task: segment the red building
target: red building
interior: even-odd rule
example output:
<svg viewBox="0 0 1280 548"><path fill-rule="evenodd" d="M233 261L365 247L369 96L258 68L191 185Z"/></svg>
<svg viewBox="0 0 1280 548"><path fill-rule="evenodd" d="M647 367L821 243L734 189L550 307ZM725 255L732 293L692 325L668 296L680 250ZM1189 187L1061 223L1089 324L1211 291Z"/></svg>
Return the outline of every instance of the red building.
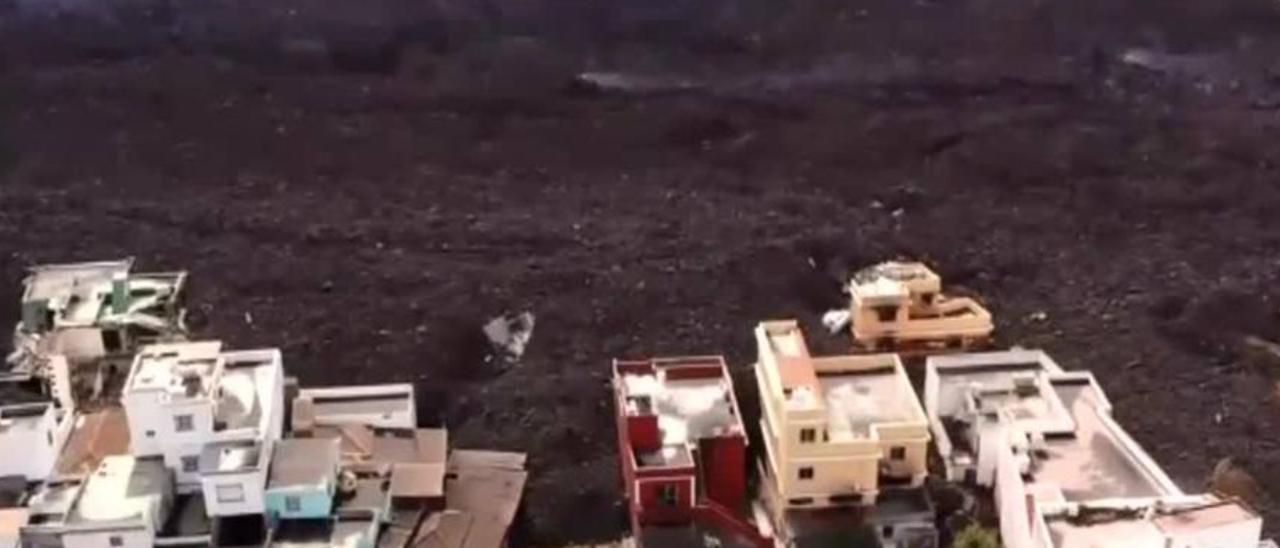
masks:
<svg viewBox="0 0 1280 548"><path fill-rule="evenodd" d="M765 539L742 516L747 507L746 478L746 436L729 373L722 357L661 358L644 361L614 361L613 381L621 466L629 511L635 534L643 543L645 529L711 528L725 531L746 545L764 546Z"/></svg>

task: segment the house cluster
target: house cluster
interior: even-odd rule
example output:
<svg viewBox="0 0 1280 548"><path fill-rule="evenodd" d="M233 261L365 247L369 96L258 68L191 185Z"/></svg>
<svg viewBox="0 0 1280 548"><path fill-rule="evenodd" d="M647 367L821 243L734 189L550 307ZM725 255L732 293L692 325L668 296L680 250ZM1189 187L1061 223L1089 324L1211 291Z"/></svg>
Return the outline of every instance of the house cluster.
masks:
<svg viewBox="0 0 1280 548"><path fill-rule="evenodd" d="M130 260L35 267L25 281L20 322L15 330L14 350L0 370L0 548L148 548L154 546L275 546L367 548L497 548L506 545L527 477L524 454L450 448L446 429L418 426L414 386L405 384L302 388L287 373L279 349L230 350L217 340L190 340L183 319L184 273L134 274Z"/></svg>
<svg viewBox="0 0 1280 548"><path fill-rule="evenodd" d="M990 315L972 299L941 297L939 277L919 263L888 263L859 274L851 283L854 348L874 347L880 352L815 357L796 321L766 321L755 327L756 356L753 371L761 414L756 437L746 430L728 367L720 356L613 362L613 378L620 463L635 542L646 548L685 546L877 546L904 548L939 547L941 515L933 498L937 485L956 485L987 500L990 530L998 531L1000 545L1011 548L1274 548L1276 544L1262 538L1262 517L1245 502L1220 493L1184 493L1113 418L1111 404L1091 372L1062 370L1045 352L1026 350L966 352L991 334ZM900 353L886 352L900 343L911 350L929 349L914 367L923 367L923 387L914 386ZM749 440L759 440L758 463L747 462Z"/></svg>

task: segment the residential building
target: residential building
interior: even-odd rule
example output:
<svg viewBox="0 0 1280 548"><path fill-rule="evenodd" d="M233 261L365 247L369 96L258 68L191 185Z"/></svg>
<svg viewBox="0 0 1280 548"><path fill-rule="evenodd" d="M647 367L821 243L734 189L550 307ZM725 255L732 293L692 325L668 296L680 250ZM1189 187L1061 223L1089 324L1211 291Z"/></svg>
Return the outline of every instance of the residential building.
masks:
<svg viewBox="0 0 1280 548"><path fill-rule="evenodd" d="M318 426L364 425L371 428L412 429L417 427L416 403L413 384L384 384L301 389L293 403L292 430L306 430Z"/></svg>
<svg viewBox="0 0 1280 548"><path fill-rule="evenodd" d="M272 441L252 439L206 443L199 457L198 471L206 515L219 517L262 514L266 511L264 498L271 456Z"/></svg>
<svg viewBox="0 0 1280 548"><path fill-rule="evenodd" d="M270 472L264 496L266 512L274 520L317 519L328 519L333 515L334 499L337 490L340 461L340 442L336 439L314 438L291 438L276 442L271 458Z"/></svg>
<svg viewBox="0 0 1280 548"><path fill-rule="evenodd" d="M883 486L912 487L921 485L927 474L926 461L929 439L928 423L899 358L893 354L812 357L798 324L791 320L763 322L755 330L758 352L755 372L761 399L766 491L775 499L778 508L872 505Z"/></svg>
<svg viewBox="0 0 1280 548"><path fill-rule="evenodd" d="M31 493L28 487L28 481L24 478L16 476L6 476L0 475L0 548L18 548L21 528L28 523L30 511L27 507L27 500Z"/></svg>
<svg viewBox="0 0 1280 548"><path fill-rule="evenodd" d="M194 489L200 482L200 460L206 444L241 441L267 441L281 438L283 428L283 366L280 352L276 349L223 352L221 342L205 341L154 345L143 348L135 358L122 397L132 435L131 449L135 456L164 456L164 462L174 470L179 485Z"/></svg>
<svg viewBox="0 0 1280 548"><path fill-rule="evenodd" d="M154 546L157 533L167 520L172 507L173 493L172 477L160 459L142 459L131 456L117 456L104 459L98 469L80 484L73 483L55 484L40 493L30 506L32 515L28 525L21 529L23 546L61 546L67 548L150 548Z"/></svg>
<svg viewBox="0 0 1280 548"><path fill-rule="evenodd" d="M967 347L987 341L994 328L990 313L975 300L965 297L951 297L942 293L941 278L924 264L911 262L886 262L860 271L854 275L847 288L851 298L850 308L852 332L855 343L865 348L883 350L918 347Z"/></svg>
<svg viewBox="0 0 1280 548"><path fill-rule="evenodd" d="M705 528L723 528L754 541L761 537L754 527L737 516L746 510L746 437L731 378L722 357L661 358L641 361L614 361L613 382L620 458L628 507L636 536L642 540L661 528L693 525ZM659 542L646 542L658 547Z"/></svg>
<svg viewBox="0 0 1280 548"><path fill-rule="evenodd" d="M519 453L477 450L452 450L448 460L446 486L447 509L426 515L408 546L419 548L504 548L510 545L509 532L520 507L523 489L528 477L525 454Z"/></svg>
<svg viewBox="0 0 1280 548"><path fill-rule="evenodd" d="M40 481L51 475L55 470L59 456L73 428L74 422L73 413L45 395L35 379L24 381L12 381L0 382L0 449L0 476L19 476L29 481Z"/></svg>
<svg viewBox="0 0 1280 548"><path fill-rule="evenodd" d="M1239 502L1212 495L1184 493L1112 417L1111 404L1091 373L1063 371L1045 352L1031 350L1006 351L929 357L926 368L925 406L948 479L966 481L993 489L999 513L1002 544L1010 548L1081 548L1103 546L1122 548L1232 548L1260 546L1262 521L1256 512Z"/></svg>
<svg viewBox="0 0 1280 548"><path fill-rule="evenodd" d="M443 507L448 443L447 431L443 429L376 429L357 424L335 427L318 427L305 431L295 431L296 436L339 440L342 467L353 472L387 471L391 496L397 499L410 499L434 507Z"/></svg>
<svg viewBox="0 0 1280 548"><path fill-rule="evenodd" d="M21 321L16 329L13 362L25 362L31 358L46 355L62 355L77 363L118 356L129 356L141 346L185 337L183 301L186 273L131 273L132 259L114 261L32 266L24 282Z"/></svg>

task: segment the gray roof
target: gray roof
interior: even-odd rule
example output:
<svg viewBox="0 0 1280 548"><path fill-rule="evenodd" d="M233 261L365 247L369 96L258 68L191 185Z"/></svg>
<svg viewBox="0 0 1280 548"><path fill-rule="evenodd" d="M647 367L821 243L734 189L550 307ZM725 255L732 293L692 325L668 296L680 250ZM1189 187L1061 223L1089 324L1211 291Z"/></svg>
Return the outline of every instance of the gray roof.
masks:
<svg viewBox="0 0 1280 548"><path fill-rule="evenodd" d="M275 444L271 461L271 470L267 488L274 489L296 486L314 486L323 485L334 480L340 459L339 440L335 439L299 438L280 440Z"/></svg>

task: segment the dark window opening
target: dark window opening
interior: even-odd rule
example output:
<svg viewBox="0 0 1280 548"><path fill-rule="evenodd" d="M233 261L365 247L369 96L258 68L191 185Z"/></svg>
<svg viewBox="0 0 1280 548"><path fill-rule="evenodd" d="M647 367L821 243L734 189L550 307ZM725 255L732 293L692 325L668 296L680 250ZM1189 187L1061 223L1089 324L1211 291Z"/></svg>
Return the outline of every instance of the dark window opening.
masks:
<svg viewBox="0 0 1280 548"><path fill-rule="evenodd" d="M895 446L890 449L890 460L905 460L906 456L906 451L905 447Z"/></svg>
<svg viewBox="0 0 1280 548"><path fill-rule="evenodd" d="M120 332L117 330L103 330L102 335L103 348L108 353L115 353L121 351L122 347L122 340Z"/></svg>
<svg viewBox="0 0 1280 548"><path fill-rule="evenodd" d="M810 428L805 428L800 431L800 441L803 443L813 443L816 439L816 433L814 429Z"/></svg>
<svg viewBox="0 0 1280 548"><path fill-rule="evenodd" d="M114 535L109 537L109 545L114 548L123 547L123 537Z"/></svg>
<svg viewBox="0 0 1280 548"><path fill-rule="evenodd" d="M895 306L877 306L875 310L879 321L887 323L896 321L898 308Z"/></svg>
<svg viewBox="0 0 1280 548"><path fill-rule="evenodd" d="M798 472L799 479L804 480L809 480L813 479L814 475L814 469L811 467L801 467Z"/></svg>
<svg viewBox="0 0 1280 548"><path fill-rule="evenodd" d="M678 492L676 486L672 484L664 484L659 487L658 499L661 503L669 507L675 507L678 503Z"/></svg>

